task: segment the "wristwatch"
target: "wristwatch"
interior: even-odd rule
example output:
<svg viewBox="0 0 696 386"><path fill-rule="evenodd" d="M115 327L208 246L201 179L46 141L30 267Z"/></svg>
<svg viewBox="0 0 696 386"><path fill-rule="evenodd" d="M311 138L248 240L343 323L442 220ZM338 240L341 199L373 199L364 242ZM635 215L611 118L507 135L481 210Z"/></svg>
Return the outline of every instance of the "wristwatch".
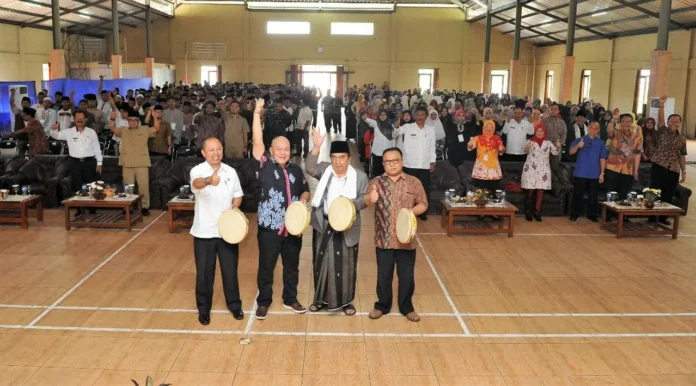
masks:
<svg viewBox="0 0 696 386"><path fill-rule="evenodd" d="M206 177L205 176L204 181L206 185L210 185L210 177Z"/></svg>

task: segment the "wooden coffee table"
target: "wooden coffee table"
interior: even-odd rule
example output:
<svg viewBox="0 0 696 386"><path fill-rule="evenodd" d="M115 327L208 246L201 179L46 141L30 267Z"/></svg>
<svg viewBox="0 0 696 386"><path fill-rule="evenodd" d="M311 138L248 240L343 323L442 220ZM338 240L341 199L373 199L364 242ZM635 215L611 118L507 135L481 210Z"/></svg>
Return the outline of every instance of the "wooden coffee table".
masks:
<svg viewBox="0 0 696 386"><path fill-rule="evenodd" d="M603 202L602 206L601 229L605 229L616 234L619 240L624 236L655 235L672 235L672 239L676 239L678 235L679 222L682 209L673 205L665 203L661 203L652 209L647 209L642 207L622 206L615 203L609 203ZM624 217L627 216L646 216L667 217L673 219L673 223L671 228L660 223L640 222L634 222L626 223ZM607 223L607 212L611 212L617 215L618 219L618 223Z"/></svg>
<svg viewBox="0 0 696 386"><path fill-rule="evenodd" d="M514 231L514 221L515 213L519 210L507 201L502 205L491 205L481 208L474 206L452 206L448 200L441 200L442 208L442 218L441 223L442 227L447 229L447 234L449 238L456 233L479 234L502 233L507 233L509 237L513 237ZM501 218L497 228L488 226L487 223L476 222L477 227L455 227L454 222L455 216L497 216ZM504 218L508 218L508 228L504 227Z"/></svg>
<svg viewBox="0 0 696 386"><path fill-rule="evenodd" d="M195 206L195 201L192 199L182 199L175 197L167 203L168 208L169 228L169 232L172 233L178 232L178 227L191 227L193 220L192 216Z"/></svg>
<svg viewBox="0 0 696 386"><path fill-rule="evenodd" d="M32 207L36 208L36 213L37 221L43 221L43 207L42 196L38 195L10 195L5 199L0 201L0 210L7 209L11 211L11 212L18 211L18 216L16 217L8 216L0 211L0 223L20 224L22 229L28 229L28 209Z"/></svg>
<svg viewBox="0 0 696 386"><path fill-rule="evenodd" d="M137 222L143 222L142 211L142 199L143 195L130 195L124 198L113 197L102 200L96 200L91 197L74 197L67 199L62 202L65 208L65 225L67 230L71 230L71 226L80 227L99 228L124 229L131 231L133 225ZM107 209L116 210L116 213L105 213L88 216L88 208ZM80 207L82 211L81 215L71 219L71 209ZM132 214L131 209L133 206L137 209L136 213Z"/></svg>

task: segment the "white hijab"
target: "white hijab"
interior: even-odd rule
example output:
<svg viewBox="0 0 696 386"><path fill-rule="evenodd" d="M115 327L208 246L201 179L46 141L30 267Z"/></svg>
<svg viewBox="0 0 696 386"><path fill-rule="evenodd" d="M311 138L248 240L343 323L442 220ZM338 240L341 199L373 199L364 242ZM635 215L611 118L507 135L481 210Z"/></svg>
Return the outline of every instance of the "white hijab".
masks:
<svg viewBox="0 0 696 386"><path fill-rule="evenodd" d="M428 126L432 126L435 132L436 140L441 140L446 138L446 134L441 121L439 117L439 113L434 108L428 112L427 120L426 118L425 125ZM436 119L432 119L432 114L436 114Z"/></svg>

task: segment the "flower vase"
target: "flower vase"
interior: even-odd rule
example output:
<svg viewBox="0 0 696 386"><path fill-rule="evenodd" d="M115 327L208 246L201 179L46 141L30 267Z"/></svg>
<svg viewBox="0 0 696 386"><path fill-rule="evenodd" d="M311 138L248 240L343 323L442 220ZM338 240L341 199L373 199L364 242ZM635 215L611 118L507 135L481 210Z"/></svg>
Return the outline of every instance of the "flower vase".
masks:
<svg viewBox="0 0 696 386"><path fill-rule="evenodd" d="M656 197L655 195L649 194L647 194L643 202L644 207L647 209L653 209L655 205Z"/></svg>

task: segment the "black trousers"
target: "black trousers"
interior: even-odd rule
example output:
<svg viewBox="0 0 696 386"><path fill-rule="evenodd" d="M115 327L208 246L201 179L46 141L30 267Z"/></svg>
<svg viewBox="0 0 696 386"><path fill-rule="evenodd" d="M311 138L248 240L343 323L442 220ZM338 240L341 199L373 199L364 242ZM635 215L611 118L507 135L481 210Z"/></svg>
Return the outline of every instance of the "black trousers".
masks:
<svg viewBox="0 0 696 386"><path fill-rule="evenodd" d="M416 250L394 249L386 249L376 248L377 276L377 295L378 299L375 303L374 308L380 311L384 314L388 314L391 310L393 299L393 293L392 286L395 265L398 278L398 305L399 311L403 316L415 311L411 300L415 290L414 272L416 255Z"/></svg>
<svg viewBox="0 0 696 386"><path fill-rule="evenodd" d="M430 186L430 169L422 169L408 168L404 167L403 169L404 173L410 175L419 179L425 191L427 197L429 200Z"/></svg>
<svg viewBox="0 0 696 386"><path fill-rule="evenodd" d="M383 157L381 156L377 156L373 153L372 152L370 156L371 170L371 177L373 178L377 176L379 176L385 173L385 171L383 163Z"/></svg>
<svg viewBox="0 0 696 386"><path fill-rule="evenodd" d="M71 188L74 193L81 190L83 184L91 183L97 181L97 170L96 172L97 162L95 157L91 157L80 159L71 157L70 171L71 179Z"/></svg>
<svg viewBox="0 0 696 386"><path fill-rule="evenodd" d="M604 187L607 192L614 191L618 193L620 200L624 200L632 188L634 179L632 175L623 174L610 170L605 170L605 174Z"/></svg>
<svg viewBox="0 0 696 386"><path fill-rule="evenodd" d="M527 155L525 154L519 155L507 154L507 153L503 155L502 160L502 161L515 162L525 162L527 157Z"/></svg>
<svg viewBox="0 0 696 386"><path fill-rule="evenodd" d="M660 201L671 204L677 187L679 183L680 174L663 167L653 162L651 170L651 187L657 189L661 189L661 194Z"/></svg>
<svg viewBox="0 0 696 386"><path fill-rule="evenodd" d="M495 193L495 190L499 190L500 188L500 180L484 180L480 179L472 178L472 184L477 188L481 189L485 189L492 193Z"/></svg>
<svg viewBox="0 0 696 386"><path fill-rule="evenodd" d="M213 238L207 239L194 237L194 252L196 267L196 300L199 313L208 316L212 307L216 263L219 258L223 287L223 291L228 309L232 311L240 310L242 306L239 290L238 273L238 264L239 248L238 244L229 244L221 238Z"/></svg>
<svg viewBox="0 0 696 386"><path fill-rule="evenodd" d="M342 131L341 122L342 118L340 112L336 113L332 113L331 116L332 123L334 132L339 133L343 132Z"/></svg>
<svg viewBox="0 0 696 386"><path fill-rule="evenodd" d="M257 305L268 307L272 303L274 272L279 255L281 256L283 267L283 293L282 295L284 304L289 305L297 302L297 292L299 269L299 263L300 253L302 246L302 237L278 235L278 231L271 231L258 227L259 265L257 277L257 282L259 293L257 299Z"/></svg>
<svg viewBox="0 0 696 386"><path fill-rule="evenodd" d="M297 129L293 131L294 135L294 141L296 152L303 155L305 158L309 152L309 134L308 130L299 130Z"/></svg>
<svg viewBox="0 0 696 386"><path fill-rule="evenodd" d="M312 110L313 119L312 124L313 128L319 127L318 126L318 111L316 110Z"/></svg>
<svg viewBox="0 0 696 386"><path fill-rule="evenodd" d="M599 181L598 179L590 179L577 177L573 177L573 184L574 188L572 205L571 206L570 217L577 217L584 212L584 196L586 192L588 197L587 204L587 209L586 216L591 219L597 218L597 196Z"/></svg>

